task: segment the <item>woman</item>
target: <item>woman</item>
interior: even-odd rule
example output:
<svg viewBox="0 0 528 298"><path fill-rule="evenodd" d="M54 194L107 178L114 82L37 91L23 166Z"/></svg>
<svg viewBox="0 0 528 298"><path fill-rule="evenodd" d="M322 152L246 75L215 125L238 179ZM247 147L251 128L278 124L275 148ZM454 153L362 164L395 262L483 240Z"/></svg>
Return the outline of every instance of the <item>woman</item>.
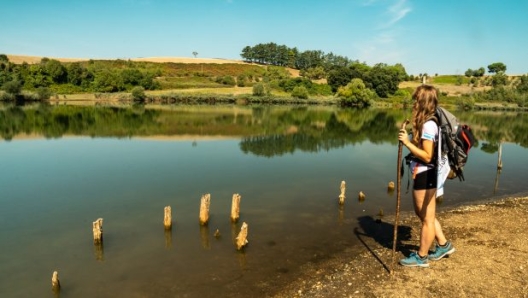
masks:
<svg viewBox="0 0 528 298"><path fill-rule="evenodd" d="M412 129L412 140L410 140L404 128L400 131L398 139L412 153L411 168L413 179L413 199L415 212L421 220L420 247L418 251L411 253L409 257L400 260L400 265L409 266L429 267L428 260L439 260L445 256L453 253L455 249L451 243L446 238L438 221L435 216L437 187L439 181L443 188L444 177L438 178L438 157L436 145L438 143L439 129L434 117L438 101L437 89L428 85L420 85L413 94ZM436 250L429 255L429 249L436 238Z"/></svg>

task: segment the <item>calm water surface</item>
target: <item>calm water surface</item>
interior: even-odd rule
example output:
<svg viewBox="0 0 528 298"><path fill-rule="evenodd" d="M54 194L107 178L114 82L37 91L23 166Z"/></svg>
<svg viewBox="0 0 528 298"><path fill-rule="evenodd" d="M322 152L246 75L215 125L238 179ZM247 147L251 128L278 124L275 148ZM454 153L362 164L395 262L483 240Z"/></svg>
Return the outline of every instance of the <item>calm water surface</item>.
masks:
<svg viewBox="0 0 528 298"><path fill-rule="evenodd" d="M152 116L143 123L134 122L126 116L126 127L135 127L138 131L118 133L87 125L79 129L72 119L64 120L51 138L45 130L34 127L30 138L11 137L0 143L0 181L2 193L0 197L0 297L52 297L50 281L53 270L58 270L62 285L61 297L257 297L272 294L284 284L292 281L303 264L319 262L348 247L360 245L353 231L358 225L358 218L365 216L376 218L381 208L386 213L394 213L395 195L387 193L387 182L396 180L397 125L404 114L387 115L379 112L369 116L371 120L360 119L365 113L354 111L304 109L295 113L266 110L223 111L210 118L203 114L192 120L191 113L178 110ZM525 184L528 162L528 151L511 137L513 141L502 141L503 171L497 174L498 141L480 140L480 147L472 151L466 170L466 182L449 181L441 208L527 191ZM201 195L211 193L210 221L208 227L201 227L198 220ZM249 225L249 244L243 252L236 251L233 241L243 221ZM93 246L91 224L99 217L104 218L104 247ZM235 192L242 196L240 221L234 225L230 221L231 198ZM163 207L172 206L173 229L167 233L163 228ZM403 177L402 210L411 211L411 197L405 191L407 177ZM347 182L347 198L341 209L337 204L340 182ZM362 203L357 200L359 190L368 196ZM189 126L188 131L175 132L175 127ZM158 130L148 133L153 121ZM218 239L212 235L218 229L221 235ZM25 120L34 117L26 110ZM142 120L147 113L135 113ZM193 130L200 126L201 134Z"/></svg>

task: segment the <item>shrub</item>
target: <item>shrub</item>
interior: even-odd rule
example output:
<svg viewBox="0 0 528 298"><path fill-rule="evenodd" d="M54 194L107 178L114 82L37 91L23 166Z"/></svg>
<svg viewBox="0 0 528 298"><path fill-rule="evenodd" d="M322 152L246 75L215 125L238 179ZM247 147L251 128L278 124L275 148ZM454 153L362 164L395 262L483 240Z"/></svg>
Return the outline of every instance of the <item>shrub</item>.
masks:
<svg viewBox="0 0 528 298"><path fill-rule="evenodd" d="M38 87L36 91L39 100L47 100L51 97L52 93L52 92L49 88L45 87Z"/></svg>
<svg viewBox="0 0 528 298"><path fill-rule="evenodd" d="M322 66L319 66L310 68L306 69L302 69L300 72L300 75L309 79L317 80L320 79L324 78L326 75L326 73L323 67Z"/></svg>
<svg viewBox="0 0 528 298"><path fill-rule="evenodd" d="M309 95L309 93L306 87L302 86L297 86L293 88L292 93L291 92L292 97L302 99L307 99Z"/></svg>
<svg viewBox="0 0 528 298"><path fill-rule="evenodd" d="M231 76L224 76L222 79L222 84L230 86L235 86L236 84L236 83L235 79Z"/></svg>
<svg viewBox="0 0 528 298"><path fill-rule="evenodd" d="M518 106L519 107L523 108L524 106L525 108L528 103L528 94L519 94L515 101Z"/></svg>
<svg viewBox="0 0 528 298"><path fill-rule="evenodd" d="M363 106L368 106L371 104L371 100L375 97L375 92L367 88L361 79L355 78L349 83L345 86L338 89L337 95L341 100L342 105Z"/></svg>
<svg viewBox="0 0 528 298"><path fill-rule="evenodd" d="M143 101L146 97L145 93L145 89L144 88L140 86L135 86L131 91L132 96L135 101Z"/></svg>
<svg viewBox="0 0 528 298"><path fill-rule="evenodd" d="M13 80L13 81L6 82L2 87L2 88L5 92L14 96L19 95L22 90L22 84L21 82L17 80Z"/></svg>
<svg viewBox="0 0 528 298"><path fill-rule="evenodd" d="M458 107L465 110L472 109L474 108L475 102L475 98L472 96L462 96L457 99L457 103Z"/></svg>
<svg viewBox="0 0 528 298"><path fill-rule="evenodd" d="M237 76L237 86L240 87L245 87L248 82L248 79L246 75L245 74L241 74Z"/></svg>
<svg viewBox="0 0 528 298"><path fill-rule="evenodd" d="M254 84L253 89L253 95L256 96L264 96L269 95L269 88L266 84L262 82L257 82L259 83Z"/></svg>
<svg viewBox="0 0 528 298"><path fill-rule="evenodd" d="M0 91L0 101L13 101L15 98L15 96L11 94L6 92Z"/></svg>

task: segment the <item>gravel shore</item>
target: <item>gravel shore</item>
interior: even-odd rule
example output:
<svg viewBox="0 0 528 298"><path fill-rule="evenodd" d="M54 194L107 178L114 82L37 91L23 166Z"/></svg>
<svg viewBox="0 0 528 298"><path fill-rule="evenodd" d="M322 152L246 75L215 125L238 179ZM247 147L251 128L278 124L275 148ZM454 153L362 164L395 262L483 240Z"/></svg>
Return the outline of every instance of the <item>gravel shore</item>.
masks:
<svg viewBox="0 0 528 298"><path fill-rule="evenodd" d="M350 249L321 264L311 264L302 269L304 275L272 297L280 298L291 297L528 297L528 196L498 199L475 205L462 206L439 212L437 216L443 225L446 236L452 241L456 248L456 252L447 258L431 263L429 268L406 268L397 264L398 260L417 248L419 243L419 222L415 214L405 214L401 216L398 232L398 242L393 275L389 274L392 263L392 233L394 218L387 217L380 222L374 222L365 230L357 230L355 234L364 245L358 249Z"/></svg>

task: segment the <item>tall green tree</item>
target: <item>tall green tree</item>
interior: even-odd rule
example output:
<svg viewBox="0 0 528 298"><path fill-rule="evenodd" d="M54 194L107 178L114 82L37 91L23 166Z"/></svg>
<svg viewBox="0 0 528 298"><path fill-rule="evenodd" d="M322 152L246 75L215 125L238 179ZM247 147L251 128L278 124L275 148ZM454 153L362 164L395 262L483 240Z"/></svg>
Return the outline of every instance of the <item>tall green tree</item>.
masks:
<svg viewBox="0 0 528 298"><path fill-rule="evenodd" d="M358 78L364 81L367 77L372 67L371 67L364 63L360 63L359 61L355 61L350 64L349 69L351 70L352 74L352 78Z"/></svg>
<svg viewBox="0 0 528 298"><path fill-rule="evenodd" d="M493 73L506 72L507 67L506 66L504 63L500 62L496 62L489 65L488 66L488 71L489 73Z"/></svg>
<svg viewBox="0 0 528 298"><path fill-rule="evenodd" d="M295 47L288 50L288 59L287 66L291 68L294 68L296 64L297 58L298 60L299 53L298 49Z"/></svg>
<svg viewBox="0 0 528 298"><path fill-rule="evenodd" d="M520 79L519 83L516 87L517 91L521 93L528 93L528 75L524 75L520 77Z"/></svg>
<svg viewBox="0 0 528 298"><path fill-rule="evenodd" d="M252 47L248 46L247 46L243 48L241 53L240 55L245 61L250 62L254 62L254 55Z"/></svg>
<svg viewBox="0 0 528 298"><path fill-rule="evenodd" d="M83 81L86 77L86 75L87 69L82 66L80 62L76 62L69 64L67 67L67 79L68 83L78 86L80 86Z"/></svg>
<svg viewBox="0 0 528 298"><path fill-rule="evenodd" d="M371 69L365 79L365 85L368 87L373 89L379 97L385 98L395 93L398 89L400 83L404 80L407 75L403 66L399 65L390 66L386 64L382 63L378 63Z"/></svg>
<svg viewBox="0 0 528 298"><path fill-rule="evenodd" d="M61 83L65 83L67 80L67 71L65 66L59 61L54 59L50 59L46 60L43 59L42 63L44 68L45 73L49 76L52 82L60 84Z"/></svg>
<svg viewBox="0 0 528 298"><path fill-rule="evenodd" d="M353 76L353 72L350 68L346 67L338 67L340 66L336 67L328 73L327 77L327 81L328 85L332 88L332 92L336 92L337 91L339 87L345 86L352 80Z"/></svg>

